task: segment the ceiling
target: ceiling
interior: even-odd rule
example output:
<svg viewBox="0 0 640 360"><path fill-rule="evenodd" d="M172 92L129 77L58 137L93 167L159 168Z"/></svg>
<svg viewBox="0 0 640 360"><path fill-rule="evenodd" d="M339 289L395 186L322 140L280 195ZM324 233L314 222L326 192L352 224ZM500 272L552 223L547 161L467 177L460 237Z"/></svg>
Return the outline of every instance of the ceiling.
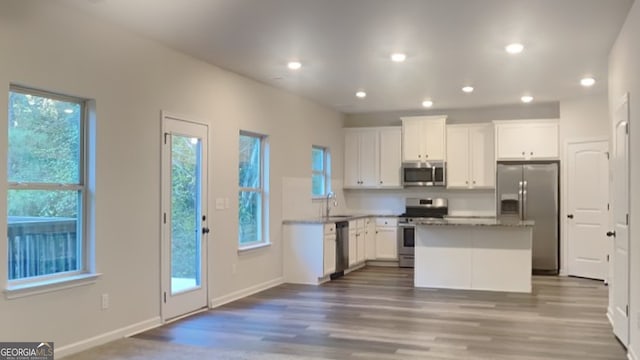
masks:
<svg viewBox="0 0 640 360"><path fill-rule="evenodd" d="M524 94L532 95L535 102L560 101L589 93L606 91L608 53L634 0L187 0L62 0L68 3L188 54L229 70L300 95L345 113L419 109L423 100L432 99L434 108L463 108L517 103ZM507 54L504 47L513 41L525 45L525 51L518 55ZM598 81L593 88L582 88L578 81L587 74ZM402 63L391 62L390 54L394 52L405 52L408 58ZM287 61L299 60L303 67L295 72L287 68ZM465 85L474 85L475 91L468 95L460 90ZM368 93L365 99L356 99L355 92L362 89Z"/></svg>

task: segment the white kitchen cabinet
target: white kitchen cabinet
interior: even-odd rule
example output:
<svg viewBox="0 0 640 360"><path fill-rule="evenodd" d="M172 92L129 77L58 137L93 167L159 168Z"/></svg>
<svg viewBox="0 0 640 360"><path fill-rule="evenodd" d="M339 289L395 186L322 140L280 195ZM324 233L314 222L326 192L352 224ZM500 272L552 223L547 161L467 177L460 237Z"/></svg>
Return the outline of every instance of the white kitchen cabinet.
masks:
<svg viewBox="0 0 640 360"><path fill-rule="evenodd" d="M373 187L377 185L377 178L379 158L378 153L378 130L364 128L362 129L347 129L345 133L345 173L344 183L345 187L350 187L354 188L363 187Z"/></svg>
<svg viewBox="0 0 640 360"><path fill-rule="evenodd" d="M379 129L379 139L380 143L379 150L380 155L379 180L379 187L401 187L401 167L402 131L400 127L386 127Z"/></svg>
<svg viewBox="0 0 640 360"><path fill-rule="evenodd" d="M505 121L494 121L495 131L495 147L497 160L523 160L556 159L559 157L558 141L558 120L545 120Z"/></svg>
<svg viewBox="0 0 640 360"><path fill-rule="evenodd" d="M356 242L357 246L356 253L356 263L359 264L364 262L366 257L365 248L365 219L357 219L356 222Z"/></svg>
<svg viewBox="0 0 640 360"><path fill-rule="evenodd" d="M375 221L371 218L365 218L365 247L366 251L365 260L376 260L376 225Z"/></svg>
<svg viewBox="0 0 640 360"><path fill-rule="evenodd" d="M336 239L335 223L330 224L324 224L324 238L323 245L324 243L323 254L323 272L325 276L329 275L335 272L336 268Z"/></svg>
<svg viewBox="0 0 640 360"><path fill-rule="evenodd" d="M376 221L376 259L381 260L397 260L398 256L397 251L397 219L391 218L378 218Z"/></svg>
<svg viewBox="0 0 640 360"><path fill-rule="evenodd" d="M401 131L399 127L382 127L378 128L351 128L345 129L344 188L397 188L401 187L400 169L401 165Z"/></svg>
<svg viewBox="0 0 640 360"><path fill-rule="evenodd" d="M445 161L445 151L446 137L445 132L446 116L420 116L416 117L402 117L402 161L407 162Z"/></svg>
<svg viewBox="0 0 640 360"><path fill-rule="evenodd" d="M467 189L480 188L491 188L495 187L495 175L494 132L492 124L486 124L462 125L447 125L447 188L463 188Z"/></svg>
<svg viewBox="0 0 640 360"><path fill-rule="evenodd" d="M312 284L318 284L328 280L331 273L335 272L336 258L336 238L335 223L329 224L287 224L283 226L284 244L284 275L285 281L289 283Z"/></svg>

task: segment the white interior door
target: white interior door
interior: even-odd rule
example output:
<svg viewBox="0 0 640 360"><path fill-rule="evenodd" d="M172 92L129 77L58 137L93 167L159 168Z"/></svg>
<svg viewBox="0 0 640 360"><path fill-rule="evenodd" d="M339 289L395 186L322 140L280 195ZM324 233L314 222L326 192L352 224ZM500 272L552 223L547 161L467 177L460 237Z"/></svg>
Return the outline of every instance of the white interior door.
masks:
<svg viewBox="0 0 640 360"><path fill-rule="evenodd" d="M629 318L628 314L629 298L629 136L628 132L629 120L629 111L628 96L625 96L623 103L617 110L615 116L616 125L614 135L613 172L613 231L607 234L614 237L614 245L613 262L614 272L612 282L613 299L612 314L614 333L625 346L629 344Z"/></svg>
<svg viewBox="0 0 640 360"><path fill-rule="evenodd" d="M607 268L606 256L608 252L608 241L606 235L608 224L608 214L607 210L608 196L608 144L606 141L591 142L569 143L567 151L567 210L568 248L569 262L568 275L604 280L607 275Z"/></svg>
<svg viewBox="0 0 640 360"><path fill-rule="evenodd" d="M162 160L162 292L162 316L164 321L207 307L207 246L204 240L208 232L206 216L207 212L207 126L179 119L163 113Z"/></svg>

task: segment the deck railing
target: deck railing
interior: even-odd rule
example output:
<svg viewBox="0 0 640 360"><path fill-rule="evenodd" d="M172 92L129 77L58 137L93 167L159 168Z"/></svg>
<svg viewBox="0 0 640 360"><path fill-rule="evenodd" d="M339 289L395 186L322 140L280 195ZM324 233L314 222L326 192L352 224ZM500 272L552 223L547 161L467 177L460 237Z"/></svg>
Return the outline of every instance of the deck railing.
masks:
<svg viewBox="0 0 640 360"><path fill-rule="evenodd" d="M81 253L77 235L77 220L73 218L45 217L20 217L8 216L8 264L9 280L11 280L77 270L80 264Z"/></svg>

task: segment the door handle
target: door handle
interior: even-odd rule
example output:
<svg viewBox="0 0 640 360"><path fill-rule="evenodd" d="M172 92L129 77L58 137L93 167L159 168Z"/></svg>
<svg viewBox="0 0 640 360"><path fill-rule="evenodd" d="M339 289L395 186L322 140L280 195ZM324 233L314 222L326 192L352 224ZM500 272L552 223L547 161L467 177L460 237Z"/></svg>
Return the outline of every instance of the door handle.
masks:
<svg viewBox="0 0 640 360"><path fill-rule="evenodd" d="M211 230L207 227L203 227L202 229L202 233L204 234L208 234L210 231Z"/></svg>
<svg viewBox="0 0 640 360"><path fill-rule="evenodd" d="M574 218L574 215L573 214L569 214L568 213L567 218L572 219Z"/></svg>
<svg viewBox="0 0 640 360"><path fill-rule="evenodd" d="M609 231L606 233L607 237L616 237L616 232L614 231Z"/></svg>

